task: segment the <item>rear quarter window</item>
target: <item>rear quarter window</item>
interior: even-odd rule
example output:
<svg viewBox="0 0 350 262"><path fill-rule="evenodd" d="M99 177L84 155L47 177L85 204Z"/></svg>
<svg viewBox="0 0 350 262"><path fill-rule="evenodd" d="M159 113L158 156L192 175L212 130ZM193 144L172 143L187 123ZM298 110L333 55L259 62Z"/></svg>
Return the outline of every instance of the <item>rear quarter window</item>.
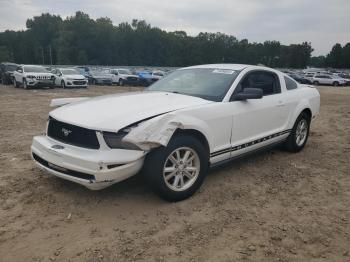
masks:
<svg viewBox="0 0 350 262"><path fill-rule="evenodd" d="M287 90L290 90L297 89L298 85L294 80L286 76L284 76L284 78L286 85Z"/></svg>

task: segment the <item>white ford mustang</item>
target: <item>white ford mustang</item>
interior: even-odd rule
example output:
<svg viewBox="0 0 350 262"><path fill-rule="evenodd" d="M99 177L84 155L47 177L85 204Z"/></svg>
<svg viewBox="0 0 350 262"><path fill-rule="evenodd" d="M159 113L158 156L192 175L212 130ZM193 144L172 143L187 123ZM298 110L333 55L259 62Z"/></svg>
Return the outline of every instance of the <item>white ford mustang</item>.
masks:
<svg viewBox="0 0 350 262"><path fill-rule="evenodd" d="M215 64L189 67L177 70L155 83L143 92L124 93L102 96L93 98L71 99L55 101L55 105L66 104L50 112L46 135L34 137L31 149L33 158L40 167L57 176L78 183L95 190L104 188L136 174L141 170L151 187L163 198L170 201L179 201L192 195L201 185L209 167L216 165L254 151L273 145L283 143L290 152L299 152L307 142L311 120L319 114L320 98L318 91L311 87L299 84L285 74L270 68L256 66L232 64Z"/></svg>

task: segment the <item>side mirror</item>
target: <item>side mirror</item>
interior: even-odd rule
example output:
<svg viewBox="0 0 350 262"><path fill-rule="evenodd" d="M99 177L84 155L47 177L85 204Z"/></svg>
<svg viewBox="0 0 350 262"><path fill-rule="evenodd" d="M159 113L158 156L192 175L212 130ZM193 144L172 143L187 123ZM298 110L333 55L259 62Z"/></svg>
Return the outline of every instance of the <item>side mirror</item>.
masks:
<svg viewBox="0 0 350 262"><path fill-rule="evenodd" d="M18 69L17 72L22 73L23 73L23 70L22 69Z"/></svg>
<svg viewBox="0 0 350 262"><path fill-rule="evenodd" d="M232 100L235 101L239 101L251 99L261 99L263 96L263 92L261 89L255 88L246 88L242 91L240 92L235 95L234 96Z"/></svg>

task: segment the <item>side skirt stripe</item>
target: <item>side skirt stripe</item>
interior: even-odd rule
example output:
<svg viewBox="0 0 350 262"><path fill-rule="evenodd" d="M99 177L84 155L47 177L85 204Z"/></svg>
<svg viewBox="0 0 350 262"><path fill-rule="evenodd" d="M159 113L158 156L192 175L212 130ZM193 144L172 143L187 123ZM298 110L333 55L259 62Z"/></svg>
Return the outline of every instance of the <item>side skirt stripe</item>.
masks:
<svg viewBox="0 0 350 262"><path fill-rule="evenodd" d="M249 142L236 146L228 148L214 152L210 154L210 157L214 157L219 155L235 151L243 149L254 145L274 138L291 132L291 129L283 131L282 131L265 137L257 139L253 141Z"/></svg>

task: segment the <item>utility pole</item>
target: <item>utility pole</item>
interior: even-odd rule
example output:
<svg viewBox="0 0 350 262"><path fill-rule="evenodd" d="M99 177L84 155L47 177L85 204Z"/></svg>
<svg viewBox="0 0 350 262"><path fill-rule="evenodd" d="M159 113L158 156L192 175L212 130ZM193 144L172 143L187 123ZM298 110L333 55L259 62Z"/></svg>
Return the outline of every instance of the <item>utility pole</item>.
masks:
<svg viewBox="0 0 350 262"><path fill-rule="evenodd" d="M49 45L50 59L51 67L52 65L52 52L51 45Z"/></svg>

